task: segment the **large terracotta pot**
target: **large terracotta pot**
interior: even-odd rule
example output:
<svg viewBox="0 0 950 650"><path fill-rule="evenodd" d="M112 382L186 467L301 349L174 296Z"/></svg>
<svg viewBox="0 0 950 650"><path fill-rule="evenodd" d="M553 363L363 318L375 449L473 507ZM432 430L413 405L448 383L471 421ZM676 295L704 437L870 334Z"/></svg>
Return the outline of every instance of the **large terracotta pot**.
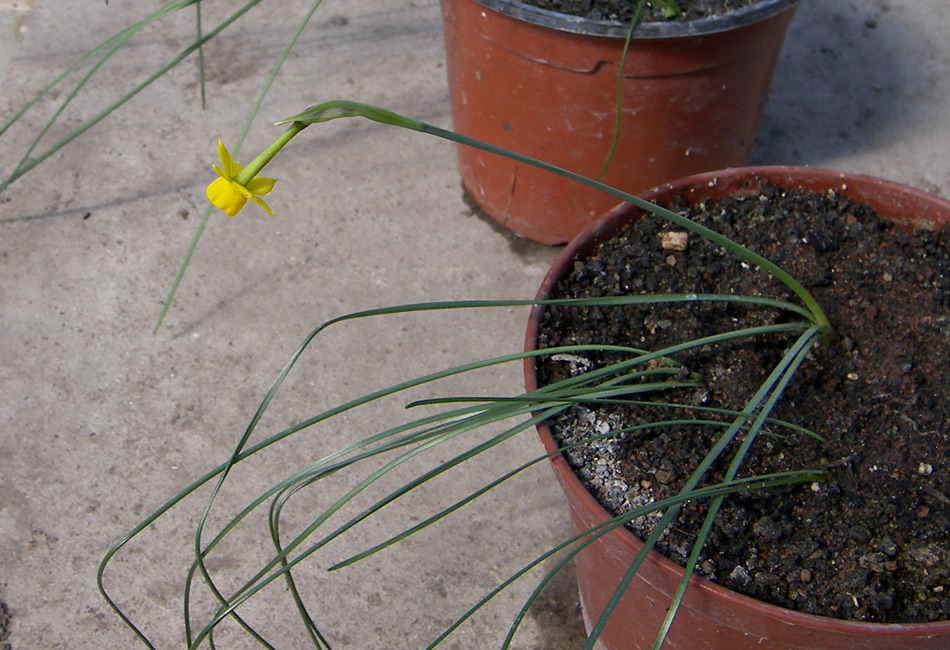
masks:
<svg viewBox="0 0 950 650"><path fill-rule="evenodd" d="M846 621L803 614L758 601L694 576L665 648L724 650L944 650L950 647L950 622L887 625ZM833 189L875 209L878 213L902 223L941 228L950 222L950 201L888 181L818 169L767 167L729 170L696 176L646 192L643 198L665 200L682 195L691 202L720 197L749 186L757 178L786 188ZM684 570L658 553L650 553L603 632L600 647L611 650L632 650L651 647ZM641 540L623 527L601 538L578 555L576 562L582 604L588 626L599 617L623 574L642 546ZM557 259L544 280L536 298L547 298L556 282L570 273L575 259L583 258L600 242L608 239L625 224L643 213L625 204L574 240ZM568 497L573 528L580 533L611 518L578 479L562 456L555 456L552 462L558 481ZM537 305L531 313L526 339L526 349L535 349L543 308ZM538 430L548 453L559 448L547 427L539 424ZM529 391L537 387L534 363L529 359L525 365L526 386Z"/></svg>
<svg viewBox="0 0 950 650"><path fill-rule="evenodd" d="M454 129L460 133L537 158L587 176L596 176L605 162L614 132L618 69L627 29L616 23L588 20L541 10L513 0L442 0L448 75ZM638 27L624 73L619 150L602 181L634 194L668 181L704 171L747 164L785 34L798 0L766 0L723 17L684 22L646 23ZM458 156L463 186L486 213L520 235L548 244L567 242L613 207L615 199L562 178L480 151L459 145Z"/></svg>

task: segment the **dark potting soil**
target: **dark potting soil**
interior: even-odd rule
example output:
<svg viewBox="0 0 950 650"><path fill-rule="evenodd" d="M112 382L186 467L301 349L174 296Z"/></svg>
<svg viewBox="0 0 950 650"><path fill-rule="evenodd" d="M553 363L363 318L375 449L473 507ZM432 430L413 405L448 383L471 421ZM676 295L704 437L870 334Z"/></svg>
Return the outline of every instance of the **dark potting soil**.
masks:
<svg viewBox="0 0 950 650"><path fill-rule="evenodd" d="M521 0L527 4L564 14L578 16L594 20L609 20L629 24L635 13L639 0ZM673 0L682 13L675 20L692 20L719 15L754 4L760 0ZM648 2L641 17L642 22L663 21L668 20L663 3Z"/></svg>
<svg viewBox="0 0 950 650"><path fill-rule="evenodd" d="M950 377L947 361L950 344L950 232L904 231L881 219L870 209L835 193L817 194L766 187L762 194L671 207L741 242L792 272L819 301L836 330L837 340L814 347L771 415L808 428L826 438L824 443L773 425L757 439L740 476L803 469L825 469L832 478L812 484L770 488L727 497L696 572L733 590L789 609L836 618L881 622L922 622L950 619ZM686 251L663 248L663 233L678 229L649 216L601 246L556 288L556 297L574 297L650 293L736 293L797 301L782 284L721 248L690 234ZM569 462L594 495L614 514L676 493L724 428L694 425L647 430L592 444L568 455ZM642 308L547 308L538 347L583 343L610 343L654 350L703 335L789 319L785 312L729 304L700 302ZM741 409L794 340L789 336L775 335L674 356L691 372L701 374L702 386L663 394L663 399L684 405ZM683 417L710 418L709 412L671 407L578 406L551 422L554 433L564 443L637 424ZM689 503L659 543L658 550L683 565L706 512L707 502ZM601 355L539 359L540 386L615 360ZM645 538L660 515L634 521L630 528ZM736 443L710 478L722 477Z"/></svg>

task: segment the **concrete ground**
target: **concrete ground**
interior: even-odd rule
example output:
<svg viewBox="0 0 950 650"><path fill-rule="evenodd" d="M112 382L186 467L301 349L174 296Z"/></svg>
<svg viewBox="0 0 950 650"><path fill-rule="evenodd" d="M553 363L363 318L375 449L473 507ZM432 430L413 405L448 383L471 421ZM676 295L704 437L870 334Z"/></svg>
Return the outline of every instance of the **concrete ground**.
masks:
<svg viewBox="0 0 950 650"><path fill-rule="evenodd" d="M423 300L530 298L557 250L513 238L472 214L462 200L452 147L432 138L356 121L319 126L302 135L267 171L281 180L268 200L277 213L270 218L252 206L235 219L213 214L163 329L151 330L202 215L218 136L233 144L268 71L309 5L301 0L263 2L206 47L208 106L201 109L194 56L0 194L0 595L10 617L0 643L16 648L136 648L135 638L96 592L96 567L109 546L184 486L227 458L275 377L306 334L318 323L348 311ZM882 176L947 196L950 192L950 6L943 0L805 0L792 26L763 123L754 162L807 164ZM402 529L486 480L486 465L476 463L329 547L300 571L300 587L335 648L419 648L522 563L567 533L565 505L547 467L538 467L430 532L351 569L328 575L324 570L349 552ZM438 1L328 0L316 15L274 85L240 157L244 161L277 134L268 124L325 99L344 98L378 104L444 126L450 125ZM476 313L400 317L339 327L314 344L270 408L253 440L260 440L345 399L430 370L521 348L526 310L498 309ZM163 3L159 2L0 1L0 12L17 10L26 16L0 95L0 121L5 121L83 52ZM202 491L127 548L105 575L106 587L159 648L182 646L181 589L192 554L194 526L209 493ZM311 428L234 474L211 523L302 464L395 420L404 399ZM49 136L75 128L187 45L194 25L188 9L138 36L71 106ZM519 649L580 647L576 593L569 573L554 581L514 642ZM304 647L304 638L283 583L252 601L246 615L276 647ZM513 612L538 581L534 575L449 639L445 648L488 648L501 643ZM259 519L208 560L226 591L270 547L266 529ZM58 90L0 138L0 174L7 176L68 90ZM519 367L511 366L452 383L447 394L514 393L520 389ZM311 491L288 514L288 531L311 509L331 503L330 489ZM509 462L532 458L541 450L531 433L515 439L500 456ZM207 30L240 2L204 2ZM226 624L218 647L259 647ZM207 595L195 597L199 615L210 607Z"/></svg>

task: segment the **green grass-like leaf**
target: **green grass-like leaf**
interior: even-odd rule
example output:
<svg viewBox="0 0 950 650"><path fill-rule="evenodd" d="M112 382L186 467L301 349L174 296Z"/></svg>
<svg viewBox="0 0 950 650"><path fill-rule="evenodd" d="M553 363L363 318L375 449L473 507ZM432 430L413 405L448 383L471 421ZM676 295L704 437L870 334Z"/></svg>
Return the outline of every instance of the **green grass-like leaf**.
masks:
<svg viewBox="0 0 950 650"><path fill-rule="evenodd" d="M503 355L438 371L376 391L321 412L251 446L250 439L278 391L307 348L329 327L370 318L439 311L535 305L539 302L503 300L414 304L356 312L328 321L308 335L276 378L227 461L188 486L132 530L107 553L99 567L98 582L104 598L148 647L149 640L122 611L104 587L104 573L117 553L158 519L209 483L216 483L196 528L194 562L188 572L184 599L186 636L190 647L199 647L206 639L212 648L215 628L230 617L260 644L270 648L269 642L239 616L238 609L277 580L286 580L298 614L315 648L330 647L299 594L292 571L325 546L438 477L462 467L475 458L574 404L636 403L644 393L656 394L696 383L675 360L678 353L701 345L717 345L777 332L798 332L799 342L742 411L696 409L728 419L675 418L594 437L588 442L628 431L680 424L705 424L723 427L723 436L683 490L673 498L616 519L608 525L558 544L501 584L435 640L433 648L492 597L554 555L567 549L568 558L558 562L555 572L588 541L648 511L664 510L656 536L674 519L682 502L710 498L713 505L731 493L780 482L822 480L821 472L803 472L771 477L736 478L743 457L764 427L801 429L769 417L769 412L821 328L804 320L726 332L653 351L616 346L576 345ZM204 532L217 499L233 467L272 445L284 441L344 413L410 389L427 386L450 377L546 355L587 353L595 351L622 353L627 357L607 366L520 395L479 397L438 397L411 401L407 407L442 407L439 412L410 420L327 453L321 458L282 479L247 504L206 541ZM268 504L268 536L275 553L239 588L223 593L204 561L254 511ZM322 529L354 499L396 469L451 440L465 440L476 431L515 420L485 440L475 439L465 450L415 476L326 532ZM369 461L371 469L292 538L283 540L280 518L291 500L338 473L357 471ZM331 566L333 572L391 547L459 511L501 484L554 455L546 453L486 481L484 486L410 527ZM716 486L699 485L709 467L739 434L745 437L727 478ZM220 603L218 609L197 629L192 627L191 593L197 586L196 577ZM575 300L539 301L546 305L618 306L645 303L643 295ZM802 318L809 312L788 304L741 297L713 295L707 299L757 303L769 308L779 307ZM527 610L553 574L549 572L516 616L503 647L507 648ZM631 568L621 586L627 585L656 538L647 538L642 556ZM692 302L699 297L674 295L651 297L656 302ZM602 627L600 623L592 632L588 646L592 647ZM658 368L646 365L660 359Z"/></svg>

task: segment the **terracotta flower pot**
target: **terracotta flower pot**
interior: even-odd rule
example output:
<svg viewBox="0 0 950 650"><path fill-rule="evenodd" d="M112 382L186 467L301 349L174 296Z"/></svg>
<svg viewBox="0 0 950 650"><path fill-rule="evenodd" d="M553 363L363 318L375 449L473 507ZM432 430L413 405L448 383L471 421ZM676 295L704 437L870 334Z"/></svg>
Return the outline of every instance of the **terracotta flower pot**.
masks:
<svg viewBox="0 0 950 650"><path fill-rule="evenodd" d="M950 621L918 624L879 624L854 622L799 613L753 599L694 576L665 648L788 650L909 650L950 648ZM682 195L692 202L721 197L738 189L747 188L754 177L787 188L802 188L819 191L833 189L875 209L880 215L907 224L925 223L938 229L950 222L950 201L888 181L818 169L767 167L729 170L696 176L654 189L642 196L663 201ZM651 648L673 594L683 574L683 568L656 552L650 553L601 636L601 648L612 650ZM642 546L640 539L624 528L614 530L580 553L576 561L579 586L586 621L596 621L621 577ZM583 258L596 246L643 213L624 204L573 241L562 253L543 281L537 299L548 297L557 281L569 274L576 259ZM573 528L579 533L611 518L583 485L562 456L553 458L554 473L568 497ZM543 307L533 309L527 330L526 349L536 348ZM537 429L548 452L559 448L548 428L541 424ZM534 362L524 364L527 390L537 388Z"/></svg>
<svg viewBox="0 0 950 650"><path fill-rule="evenodd" d="M552 13L511 0L442 0L449 87L455 131L550 162L586 176L596 176L606 160L614 130L618 69L627 30L621 25ZM602 181L634 194L668 181L705 171L747 164L785 34L798 3L794 0L766 0L722 17L692 21L641 24L630 50L623 80L622 119L618 152ZM548 245L567 242L613 207L614 199L551 174L460 145L457 152L464 187L486 213L516 233Z"/></svg>

